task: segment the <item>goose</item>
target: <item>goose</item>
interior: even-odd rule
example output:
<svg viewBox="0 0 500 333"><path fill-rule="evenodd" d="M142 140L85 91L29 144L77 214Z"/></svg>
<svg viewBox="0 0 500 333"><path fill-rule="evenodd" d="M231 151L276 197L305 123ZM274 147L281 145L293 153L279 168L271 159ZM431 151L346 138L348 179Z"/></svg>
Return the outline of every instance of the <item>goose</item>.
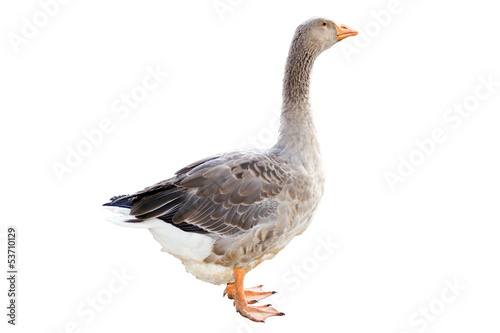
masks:
<svg viewBox="0 0 500 333"><path fill-rule="evenodd" d="M264 291L261 286L244 289L244 276L264 260L271 259L296 236L301 234L309 225L323 193L324 181L320 152L309 101L310 76L314 61L319 55L339 41L358 34L354 30L324 18L313 18L299 25L295 32L288 55L283 83L281 120L277 144L266 150L236 151L209 157L195 162L177 171L173 177L159 182L133 194L114 196L104 206L119 214L108 219L121 226L147 228L161 245L162 249L181 260L187 271L203 281L218 285L226 284L224 295L233 300L237 312L252 321L263 322L269 317L285 315L269 305L253 305L276 292Z"/></svg>

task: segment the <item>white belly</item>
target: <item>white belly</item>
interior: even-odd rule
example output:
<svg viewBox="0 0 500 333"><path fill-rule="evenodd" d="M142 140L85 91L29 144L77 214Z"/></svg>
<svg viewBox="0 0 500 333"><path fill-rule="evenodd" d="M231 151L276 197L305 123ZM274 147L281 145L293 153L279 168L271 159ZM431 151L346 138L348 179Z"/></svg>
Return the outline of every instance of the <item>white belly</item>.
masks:
<svg viewBox="0 0 500 333"><path fill-rule="evenodd" d="M136 228L147 228L151 232L153 236L162 246L162 251L169 253L181 260L187 271L203 281L215 284L223 284L233 282L233 272L232 268L210 263L205 263L204 259L208 257L212 252L212 246L215 241L215 239L207 235L183 231L175 226L158 219L151 219L138 223L125 222L133 216L128 215L129 209L121 208L113 208L112 210L123 215L108 218L109 221L121 226Z"/></svg>
<svg viewBox="0 0 500 333"><path fill-rule="evenodd" d="M202 261L212 253L212 246L215 240L207 235L183 231L176 227L162 221L158 220L161 223L155 223L155 227L149 228L153 236L162 246L162 251L170 253L182 261L187 271L203 281L219 285L231 282L233 281L233 272L232 268L210 263L206 263Z"/></svg>

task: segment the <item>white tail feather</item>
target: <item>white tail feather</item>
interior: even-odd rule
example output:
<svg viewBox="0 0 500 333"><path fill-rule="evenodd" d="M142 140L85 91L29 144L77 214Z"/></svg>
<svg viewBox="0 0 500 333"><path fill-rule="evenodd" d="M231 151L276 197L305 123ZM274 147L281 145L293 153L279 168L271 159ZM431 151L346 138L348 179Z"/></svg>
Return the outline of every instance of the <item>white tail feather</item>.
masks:
<svg viewBox="0 0 500 333"><path fill-rule="evenodd" d="M120 216L114 216L105 218L111 222L119 226L131 228L142 228L140 229L159 227L157 226L165 223L160 220L156 219L151 219L140 222L128 222L131 220L135 220L134 216L129 215L130 209L128 208L108 206L103 206L107 209L112 211L112 212L120 214Z"/></svg>

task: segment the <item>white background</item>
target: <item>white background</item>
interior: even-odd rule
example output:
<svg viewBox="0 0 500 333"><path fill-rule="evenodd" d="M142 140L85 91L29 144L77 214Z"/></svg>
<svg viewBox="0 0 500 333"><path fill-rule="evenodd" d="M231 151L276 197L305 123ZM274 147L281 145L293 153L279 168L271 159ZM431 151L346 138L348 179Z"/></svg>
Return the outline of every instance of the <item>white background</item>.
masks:
<svg viewBox="0 0 500 333"><path fill-rule="evenodd" d="M22 36L22 27L42 10L38 1L3 2L0 8L2 42L0 68L1 100L1 266L6 272L6 227L13 224L18 230L18 326L6 324L7 284L3 277L0 284L1 325L11 332L298 332L320 328L328 332L492 332L500 330L499 207L500 86L496 86L455 129L442 118L450 107L473 101L482 76L500 82L500 60L498 7L490 1L400 1L393 13L376 20L374 14L392 8L389 0L305 1L221 0L231 9L218 13L212 1L72 1L60 5L58 10L39 31L15 48L10 40L14 34ZM120 228L104 220L109 214L99 207L113 195L131 193L168 177L187 164L204 157L254 143L269 147L281 99L281 85L284 63L295 27L312 16L325 16L364 33L337 44L317 59L312 80L312 101L327 174L326 192L312 226L274 259L264 263L247 276L246 286L263 284L266 289L280 292L268 300L287 316L268 319L266 324L253 324L237 315L230 300L222 298L223 287L196 281L176 259L164 253L146 230ZM383 174L398 171L399 156L406 159L418 149L415 140L428 140L437 127L447 136L392 192ZM168 77L122 120L111 105L141 84L149 66L169 73ZM113 127L60 181L54 171L53 163L64 163L69 151L86 140L83 132L97 128L103 119L111 119ZM123 271L132 279L120 284L113 275ZM454 282L466 289L453 293L446 285ZM420 314L430 308L428 318Z"/></svg>

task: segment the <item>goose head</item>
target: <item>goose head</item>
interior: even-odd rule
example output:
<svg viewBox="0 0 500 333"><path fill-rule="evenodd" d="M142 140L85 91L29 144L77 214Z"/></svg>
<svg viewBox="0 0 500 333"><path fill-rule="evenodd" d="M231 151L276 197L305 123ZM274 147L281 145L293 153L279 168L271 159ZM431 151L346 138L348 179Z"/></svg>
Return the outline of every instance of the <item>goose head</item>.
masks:
<svg viewBox="0 0 500 333"><path fill-rule="evenodd" d="M348 37L357 35L358 32L342 24L339 25L330 20L323 18L314 18L307 21L298 26L295 35L295 42L305 48L314 51L318 54L332 47L335 43Z"/></svg>

